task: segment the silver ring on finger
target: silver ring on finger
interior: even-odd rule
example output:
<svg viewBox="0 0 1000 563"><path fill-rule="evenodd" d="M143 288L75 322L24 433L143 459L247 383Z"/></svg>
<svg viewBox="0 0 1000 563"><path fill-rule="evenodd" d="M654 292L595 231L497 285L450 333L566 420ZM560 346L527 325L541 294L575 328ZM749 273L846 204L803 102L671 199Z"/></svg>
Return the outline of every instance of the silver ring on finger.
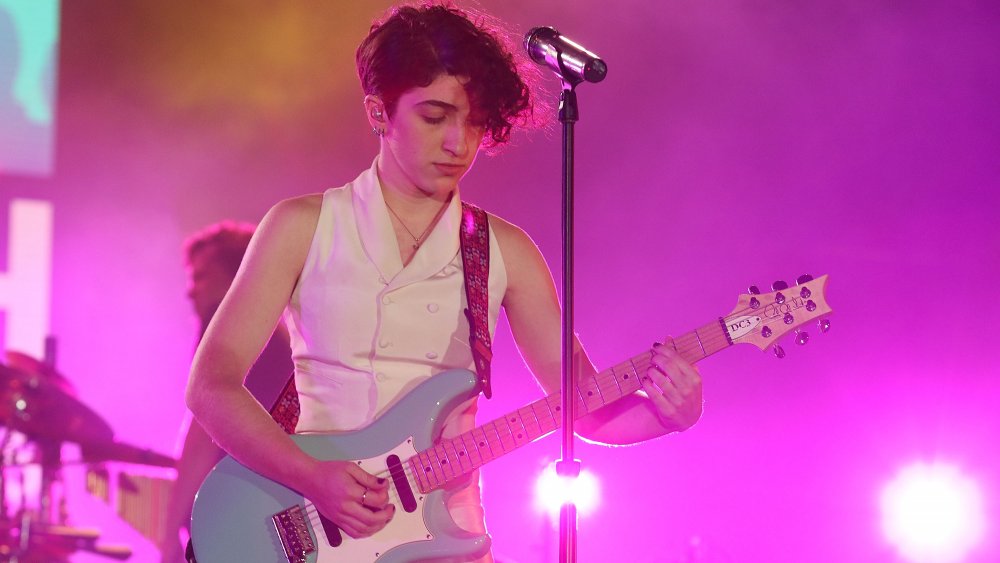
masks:
<svg viewBox="0 0 1000 563"><path fill-rule="evenodd" d="M366 487L361 497L360 503L362 506L366 506L365 501L368 490Z"/></svg>

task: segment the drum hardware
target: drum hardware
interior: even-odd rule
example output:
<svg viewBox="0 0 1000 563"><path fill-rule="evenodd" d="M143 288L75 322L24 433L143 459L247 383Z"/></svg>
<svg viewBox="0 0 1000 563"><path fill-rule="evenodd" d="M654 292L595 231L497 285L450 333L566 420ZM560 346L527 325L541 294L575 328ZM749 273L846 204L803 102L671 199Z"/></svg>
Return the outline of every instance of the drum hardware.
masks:
<svg viewBox="0 0 1000 563"><path fill-rule="evenodd" d="M68 561L72 552L85 551L118 560L127 560L133 553L129 546L99 544L100 531L92 528L70 526L62 469L72 465L93 465L111 461L160 467L173 467L176 461L171 457L114 440L114 433L108 423L79 399L73 384L50 365L23 354L8 351L5 362L0 362L0 500L0 561L15 563L57 563ZM80 459L63 460L61 447L65 443L79 444ZM25 476L27 470L36 466L40 472L39 486L33 491ZM20 486L20 496L16 499L8 499L8 485ZM10 480L17 473L17 481Z"/></svg>

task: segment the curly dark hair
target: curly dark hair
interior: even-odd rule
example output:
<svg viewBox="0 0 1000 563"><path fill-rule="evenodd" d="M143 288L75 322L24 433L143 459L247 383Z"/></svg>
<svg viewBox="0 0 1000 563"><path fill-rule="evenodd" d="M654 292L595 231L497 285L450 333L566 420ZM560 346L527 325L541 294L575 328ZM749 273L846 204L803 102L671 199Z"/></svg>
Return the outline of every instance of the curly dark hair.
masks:
<svg viewBox="0 0 1000 563"><path fill-rule="evenodd" d="M534 103L529 86L535 75L530 66L514 58L509 37L495 20L485 15L461 10L450 5L426 3L418 6L405 5L392 8L385 19L375 22L356 51L356 63L364 94L380 96L390 117L394 113L399 99L410 88L428 86L442 73L470 78L464 86L474 110L482 115L482 124L486 131L483 141L484 147L496 147L509 141L512 127L527 123L533 114Z"/></svg>

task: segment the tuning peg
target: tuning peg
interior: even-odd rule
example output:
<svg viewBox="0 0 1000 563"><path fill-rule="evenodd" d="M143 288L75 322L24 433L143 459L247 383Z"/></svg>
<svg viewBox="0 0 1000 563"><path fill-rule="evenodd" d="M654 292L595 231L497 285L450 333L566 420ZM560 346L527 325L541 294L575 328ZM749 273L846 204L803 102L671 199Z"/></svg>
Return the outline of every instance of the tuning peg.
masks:
<svg viewBox="0 0 1000 563"><path fill-rule="evenodd" d="M809 333L805 331L797 331L795 340L798 345L804 345L808 343L809 339Z"/></svg>
<svg viewBox="0 0 1000 563"><path fill-rule="evenodd" d="M784 290L788 288L788 284L782 280L778 280L773 282L771 287L772 291L777 291Z"/></svg>
<svg viewBox="0 0 1000 563"><path fill-rule="evenodd" d="M814 279L811 275L807 274L803 274L796 279L796 283L797 285L801 285L808 282L813 280Z"/></svg>
<svg viewBox="0 0 1000 563"><path fill-rule="evenodd" d="M773 347L773 352L776 357L780 359L785 357L785 352L781 346L776 344Z"/></svg>
<svg viewBox="0 0 1000 563"><path fill-rule="evenodd" d="M818 323L818 327L820 328L821 332L825 333L829 331L831 326L830 323L829 319L821 319Z"/></svg>
<svg viewBox="0 0 1000 563"><path fill-rule="evenodd" d="M755 285L751 285L748 290L751 295L758 295L761 293L760 292L759 288Z"/></svg>

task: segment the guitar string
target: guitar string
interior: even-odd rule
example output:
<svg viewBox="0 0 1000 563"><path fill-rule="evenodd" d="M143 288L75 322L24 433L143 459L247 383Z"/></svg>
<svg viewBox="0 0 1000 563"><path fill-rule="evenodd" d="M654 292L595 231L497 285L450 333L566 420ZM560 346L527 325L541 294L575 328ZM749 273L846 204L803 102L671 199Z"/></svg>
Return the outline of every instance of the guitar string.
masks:
<svg viewBox="0 0 1000 563"><path fill-rule="evenodd" d="M697 360L729 346L730 342L723 327L717 327L712 323L673 339L674 346L682 357L690 357ZM647 357L648 352L644 352L625 361L593 375L591 379L599 393L597 409L626 396L623 392L609 401L605 399L604 388L608 390L621 389L622 377L631 374L641 378L640 372L644 372L652 365L651 357ZM449 478L443 470L432 469L433 478L429 475L426 480L432 487L437 488L457 478L461 478L498 457L488 445L489 455L484 455L481 447L475 447L480 457L479 463L467 457L471 469L465 469L459 461L459 471ZM419 491L420 480L416 477L419 470L413 469L414 457L419 461L420 454L431 455L426 452L440 448L445 460L452 461L443 441L412 456L402 463L403 474L409 483ZM532 407L537 404L546 404L559 393L555 393L515 411L520 419L524 419L520 411L529 407L540 432L539 436L558 429L560 423L548 430L543 430L537 415ZM457 451L467 451L471 448L463 447L466 442L465 437L473 438L472 443L476 442L471 430L447 441ZM512 448L504 449L504 438L497 433L501 455L537 439L538 435L519 445L514 438ZM389 501L401 501L401 497L394 485L388 488ZM577 403L586 411L592 410L583 396L582 391L578 391ZM505 419L509 414L483 424L476 428L485 432L484 427L492 425L495 432L497 422ZM730 313L729 318L756 312L753 308L745 308ZM375 476L393 479L388 468L374 474ZM318 511L313 503L306 501L306 507L318 515ZM711 327L708 335L702 336L696 331ZM463 448L455 448L455 442L462 437ZM804 320L787 327L791 330L801 325ZM552 419L556 417L549 406L549 414ZM625 367L616 374L616 368ZM487 437L485 442L489 445L491 440ZM506 436L513 439L513 432Z"/></svg>

